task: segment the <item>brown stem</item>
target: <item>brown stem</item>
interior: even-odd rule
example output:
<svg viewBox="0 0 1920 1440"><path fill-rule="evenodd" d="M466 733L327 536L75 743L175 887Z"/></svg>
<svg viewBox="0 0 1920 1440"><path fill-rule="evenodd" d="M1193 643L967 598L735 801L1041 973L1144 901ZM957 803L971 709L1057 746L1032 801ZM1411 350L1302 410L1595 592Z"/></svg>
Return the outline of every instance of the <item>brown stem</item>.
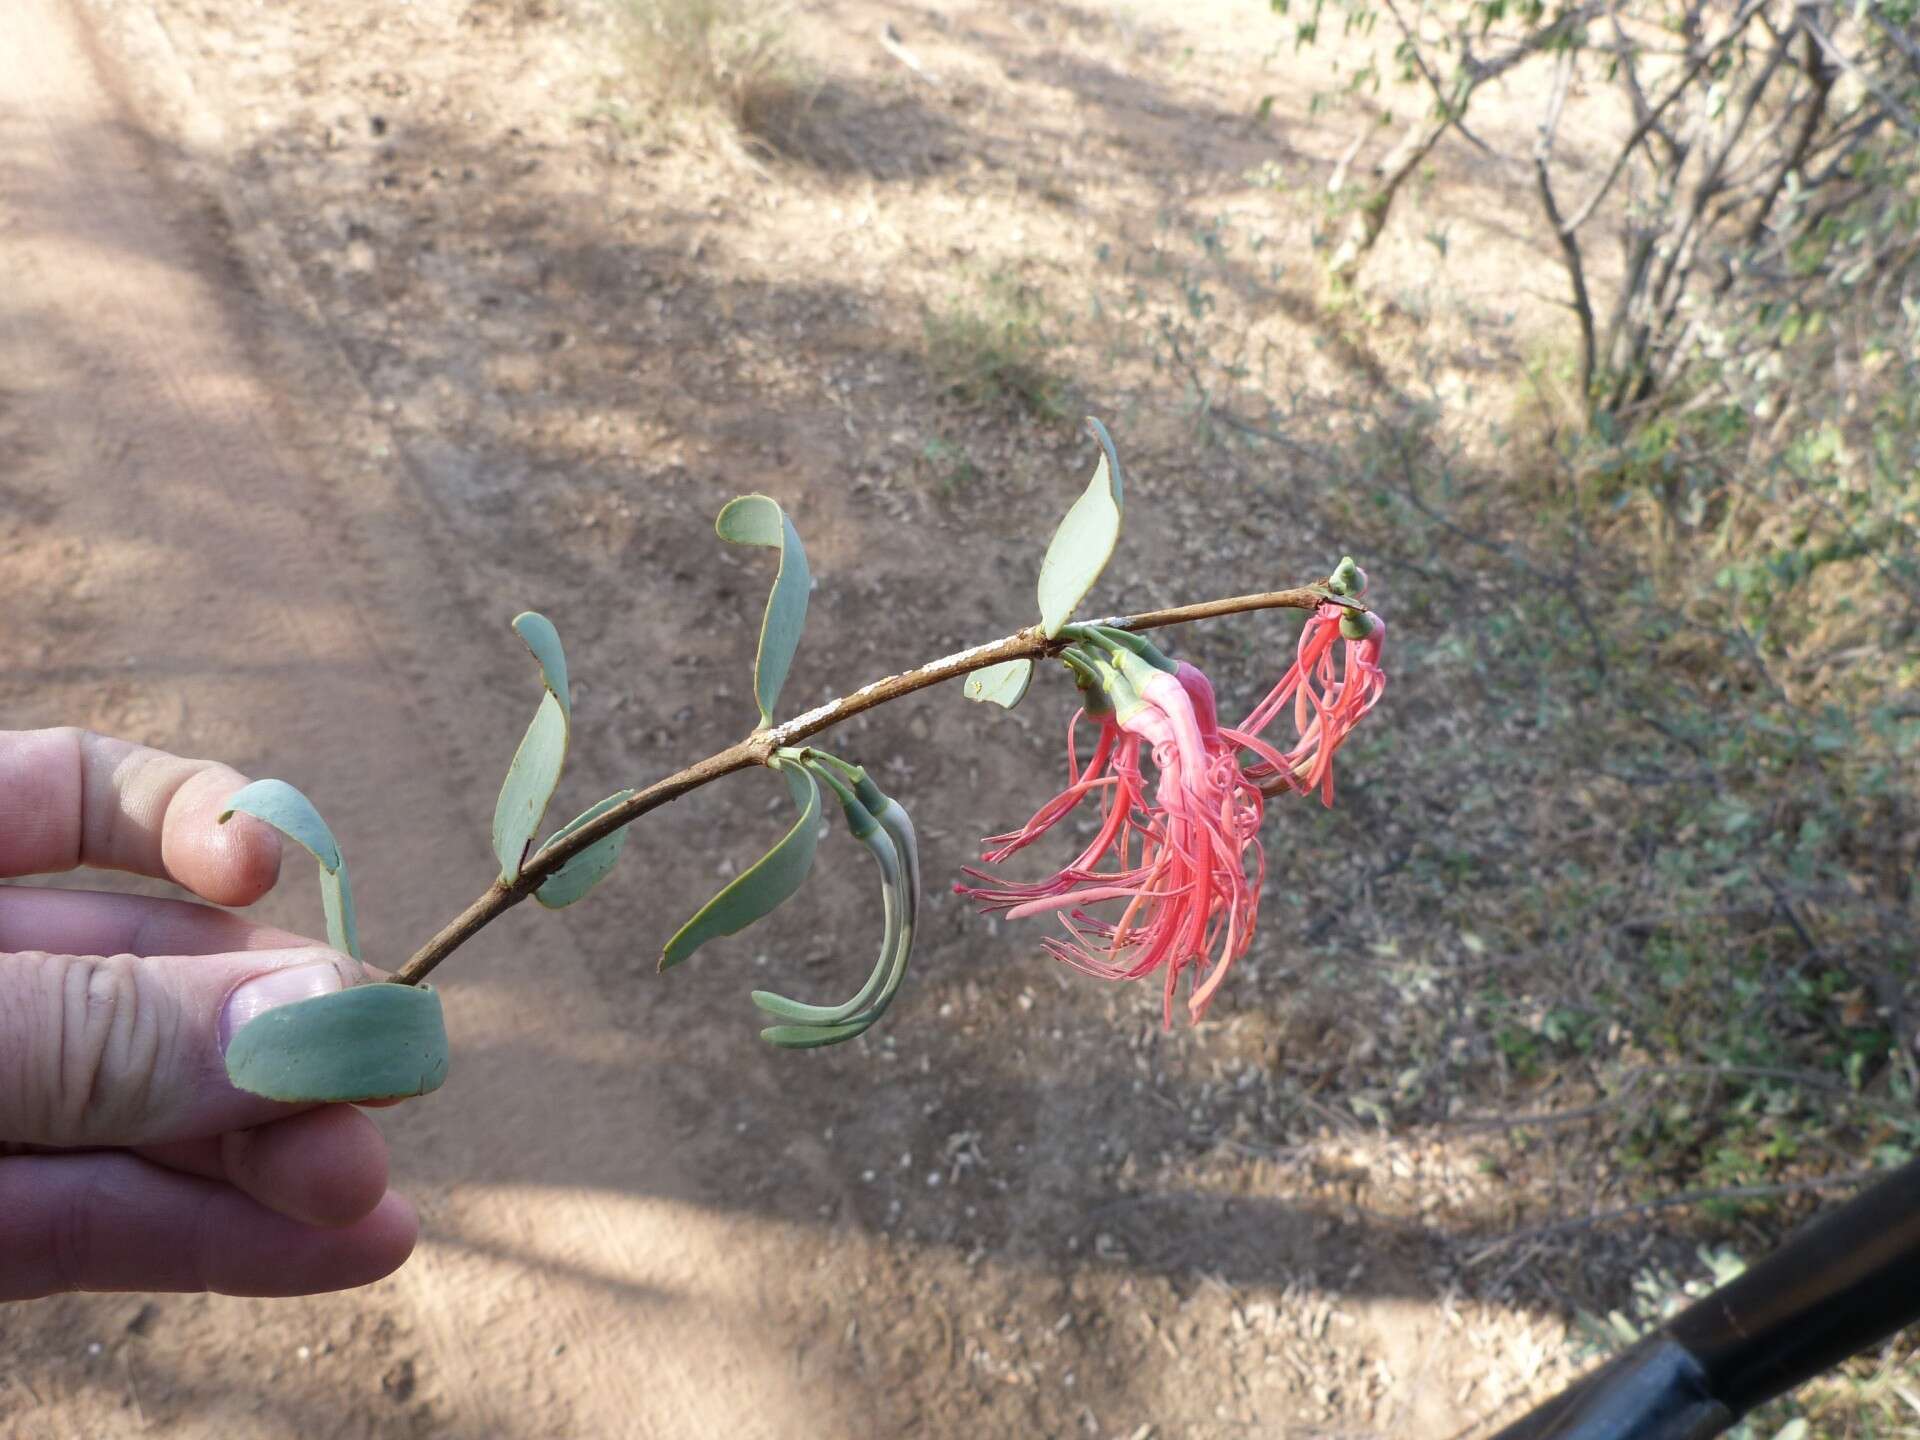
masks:
<svg viewBox="0 0 1920 1440"><path fill-rule="evenodd" d="M1562 52L1556 70L1547 114L1540 128L1533 155L1537 189L1545 212L1561 248L1572 291L1572 302L1581 332L1580 385L1582 403L1590 412L1596 359L1596 340L1594 318L1582 257L1575 229L1563 220L1552 185L1550 169L1553 145L1573 73L1575 55L1570 50Z"/></svg>
<svg viewBox="0 0 1920 1440"><path fill-rule="evenodd" d="M390 978L395 983L416 984L423 980L441 961L497 917L526 898L569 859L648 812L722 776L769 761L776 749L791 745L876 706L977 670L1016 659L1039 659L1055 655L1071 641L1044 637L1036 626L998 640L959 651L906 672L881 679L776 726L757 730L738 742L647 787L529 859L515 879L500 878L417 951ZM1098 621L1121 628L1143 630L1269 608L1312 609L1328 601L1361 611L1364 603L1332 595L1319 585L1226 598Z"/></svg>

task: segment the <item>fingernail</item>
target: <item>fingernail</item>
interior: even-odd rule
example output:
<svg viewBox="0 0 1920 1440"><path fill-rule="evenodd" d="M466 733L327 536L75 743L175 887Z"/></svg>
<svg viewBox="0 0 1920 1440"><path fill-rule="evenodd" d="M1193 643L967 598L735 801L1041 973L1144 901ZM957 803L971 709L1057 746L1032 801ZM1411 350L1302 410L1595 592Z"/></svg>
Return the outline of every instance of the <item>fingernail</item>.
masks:
<svg viewBox="0 0 1920 1440"><path fill-rule="evenodd" d="M339 968L331 961L314 961L268 971L237 986L229 995L222 1018L221 1041L223 1052L237 1032L253 1019L268 1010L299 1001L337 992L344 988Z"/></svg>

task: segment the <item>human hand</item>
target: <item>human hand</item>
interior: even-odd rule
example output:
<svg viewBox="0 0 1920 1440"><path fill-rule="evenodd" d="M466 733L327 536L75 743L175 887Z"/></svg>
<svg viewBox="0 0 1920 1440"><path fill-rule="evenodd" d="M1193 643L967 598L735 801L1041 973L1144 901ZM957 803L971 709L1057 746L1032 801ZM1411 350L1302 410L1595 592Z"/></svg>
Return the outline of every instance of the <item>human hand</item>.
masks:
<svg viewBox="0 0 1920 1440"><path fill-rule="evenodd" d="M371 1119L348 1104L303 1109L250 1096L227 1083L224 1045L246 1020L271 1007L382 978L373 970L311 941L193 902L0 885L0 1301L74 1290L210 1291L240 1295L291 1295L354 1287L387 1275L409 1256L418 1230L413 1208L387 1188L387 1146ZM280 837L245 815L217 825L225 800L248 782L236 771L72 729L0 733L0 878L95 866L164 878L217 905L247 905L272 888L279 868Z"/></svg>

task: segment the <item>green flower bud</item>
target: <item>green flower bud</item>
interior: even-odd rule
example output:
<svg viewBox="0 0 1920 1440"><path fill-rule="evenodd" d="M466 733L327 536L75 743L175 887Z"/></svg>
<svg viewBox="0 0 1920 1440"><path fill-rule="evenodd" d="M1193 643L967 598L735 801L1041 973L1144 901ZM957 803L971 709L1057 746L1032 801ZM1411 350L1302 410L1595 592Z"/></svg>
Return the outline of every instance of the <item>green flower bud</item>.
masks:
<svg viewBox="0 0 1920 1440"><path fill-rule="evenodd" d="M1357 597L1364 594L1368 581L1366 573L1350 556L1344 556L1329 580L1328 588L1336 594L1348 597Z"/></svg>

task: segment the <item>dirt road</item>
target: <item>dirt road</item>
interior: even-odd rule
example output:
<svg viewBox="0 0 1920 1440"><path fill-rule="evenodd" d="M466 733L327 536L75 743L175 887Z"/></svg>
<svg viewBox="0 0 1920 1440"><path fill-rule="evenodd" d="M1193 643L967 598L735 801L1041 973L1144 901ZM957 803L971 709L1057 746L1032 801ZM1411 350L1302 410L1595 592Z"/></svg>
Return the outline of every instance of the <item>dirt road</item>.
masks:
<svg viewBox="0 0 1920 1440"><path fill-rule="evenodd" d="M299 781L344 832L375 947L427 933L486 871L487 770L531 693L523 667L495 630L503 603L476 603L444 562L448 539L328 354L261 335L262 306L205 196L181 192L118 93L116 73L64 0L10 5L0 59L3 347L0 353L0 600L7 618L0 708L11 726L77 723ZM467 957L447 995L460 1053L458 1078L443 1094L388 1117L399 1182L423 1202L427 1238L402 1275L361 1294L279 1305L204 1298L54 1300L0 1316L0 1420L12 1434L360 1435L848 1434L845 1400L787 1360L804 1337L763 1299L779 1228L707 1211L677 1164L648 1044L608 1020L566 924L510 924ZM269 912L293 926L314 926L308 876L292 862Z"/></svg>

